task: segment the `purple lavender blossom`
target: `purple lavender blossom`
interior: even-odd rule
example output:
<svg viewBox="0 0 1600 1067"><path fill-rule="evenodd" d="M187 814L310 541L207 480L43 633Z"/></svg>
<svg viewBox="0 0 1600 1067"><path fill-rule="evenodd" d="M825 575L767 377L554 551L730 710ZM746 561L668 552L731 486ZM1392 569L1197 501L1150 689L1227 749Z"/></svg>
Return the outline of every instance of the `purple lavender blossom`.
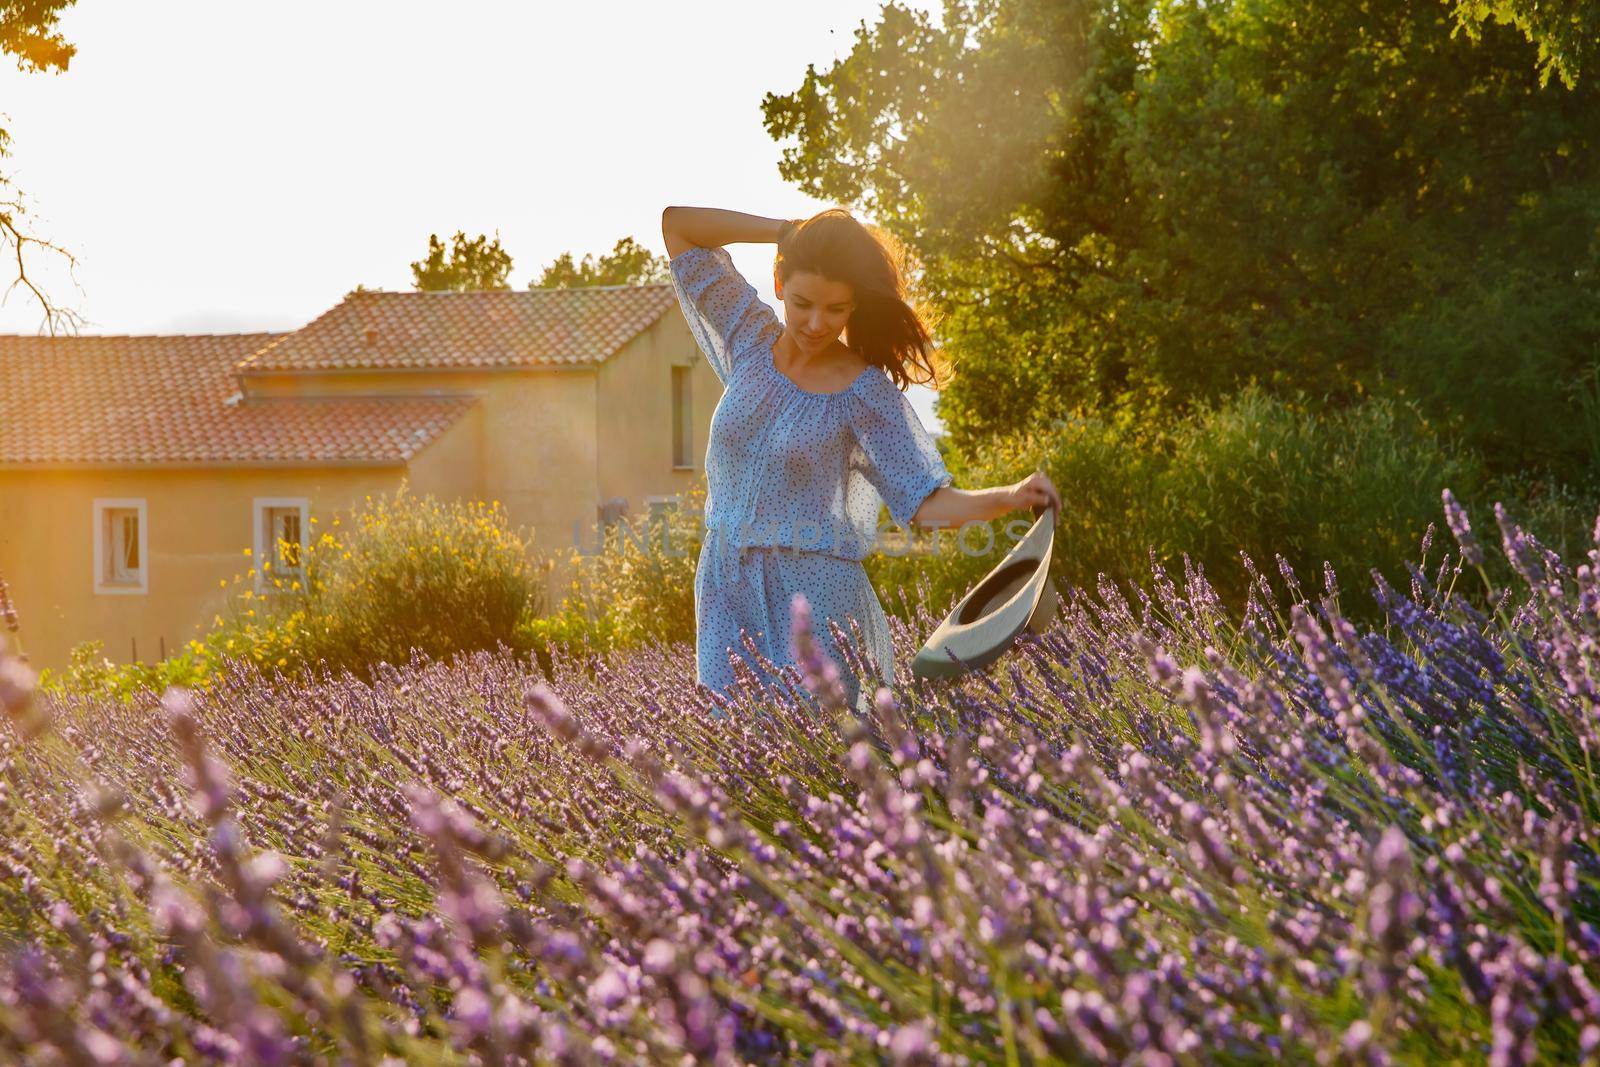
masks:
<svg viewBox="0 0 1600 1067"><path fill-rule="evenodd" d="M1467 514L1447 487L1442 491L1442 495L1447 524L1461 549L1463 558L1469 566L1483 566L1484 556L1480 545L1471 529Z"/></svg>

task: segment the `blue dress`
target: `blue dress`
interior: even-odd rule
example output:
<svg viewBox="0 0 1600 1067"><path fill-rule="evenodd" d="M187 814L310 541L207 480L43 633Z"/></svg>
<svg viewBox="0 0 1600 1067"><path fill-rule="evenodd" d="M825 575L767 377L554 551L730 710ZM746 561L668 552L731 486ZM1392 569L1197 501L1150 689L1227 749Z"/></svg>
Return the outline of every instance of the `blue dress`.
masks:
<svg viewBox="0 0 1600 1067"><path fill-rule="evenodd" d="M830 394L804 390L776 367L772 349L785 327L720 247L691 247L669 261L673 283L691 333L725 388L712 416L706 461L705 532L695 578L697 680L725 694L735 679L729 655L737 655L763 682L771 680L739 640L742 627L767 659L779 667L793 663L789 604L797 591L811 603L813 635L837 664L851 704L865 709L872 691L856 684L826 625L832 618L850 639L850 617L860 626L868 653L884 682L893 684L893 648L885 614L860 561L880 543L891 551L903 546L915 512L931 491L953 482L936 447L908 400L882 368L869 365L847 388ZM878 516L883 503L902 532L879 531Z"/></svg>

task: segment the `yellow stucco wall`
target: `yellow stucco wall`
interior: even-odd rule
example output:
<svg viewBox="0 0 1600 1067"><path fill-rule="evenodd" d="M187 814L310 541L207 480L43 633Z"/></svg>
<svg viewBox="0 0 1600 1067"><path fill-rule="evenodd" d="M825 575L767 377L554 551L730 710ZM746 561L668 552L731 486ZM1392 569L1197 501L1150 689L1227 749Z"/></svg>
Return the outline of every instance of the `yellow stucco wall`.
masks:
<svg viewBox="0 0 1600 1067"><path fill-rule="evenodd" d="M631 341L616 358L601 367L598 382L600 433L598 463L599 500L621 497L628 501L628 517L637 524L646 514L645 497L668 496L687 491L703 473L711 414L723 388L698 348L680 314L669 314ZM673 366L691 367L689 466L678 468L672 464L673 416L671 403Z"/></svg>
<svg viewBox="0 0 1600 1067"><path fill-rule="evenodd" d="M558 560L546 592L557 604L571 577L566 561L574 544L573 523L588 546L601 499L628 497L631 516L644 513L644 497L684 491L702 470L710 416L722 388L698 351L680 314L671 310L604 365L505 372L353 372L249 377L247 395L451 394L476 396L474 408L403 467L30 469L0 466L0 569L10 584L22 623L21 639L36 668L64 668L72 645L98 638L115 662L156 659L163 642L169 653L210 623L227 595L218 582L247 570L254 497L306 497L319 526L357 507L367 495L393 492L404 479L416 495L501 501L512 524L531 528L535 547ZM93 579L93 500L101 496L146 500L149 584L147 594L96 594ZM671 462L671 371L673 363L693 365L691 469L675 470Z"/></svg>
<svg viewBox="0 0 1600 1067"><path fill-rule="evenodd" d="M195 624L207 624L224 605L228 593L217 584L246 572L251 562L242 552L253 543L253 497L307 497L318 523L329 523L336 508L397 487L405 468L322 468L312 469L125 469L36 471L0 470L0 504L10 520L0 524L0 571L9 583L21 623L19 637L35 668L64 668L72 645L89 640L103 641L105 655L115 662L156 661L163 642L169 654L197 634ZM148 592L141 594L96 593L93 570L93 501L100 497L141 498L146 501Z"/></svg>

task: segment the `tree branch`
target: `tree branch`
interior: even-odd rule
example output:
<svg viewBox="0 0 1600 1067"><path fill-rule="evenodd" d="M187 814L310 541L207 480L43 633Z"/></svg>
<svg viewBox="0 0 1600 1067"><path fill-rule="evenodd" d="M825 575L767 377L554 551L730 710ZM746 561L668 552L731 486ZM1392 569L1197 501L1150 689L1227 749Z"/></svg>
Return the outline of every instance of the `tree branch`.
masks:
<svg viewBox="0 0 1600 1067"><path fill-rule="evenodd" d="M25 232L18 224L17 219L27 212L19 195L11 199L0 201L0 244L9 244L14 250L16 277L0 297L1 304L19 284L24 285L44 309L43 324L54 337L60 328L76 334L87 321L77 311L57 304L29 278L27 267L27 246L31 244L64 257L71 273L76 271L77 261L70 251L52 242ZM82 289L73 273L73 284L82 293Z"/></svg>

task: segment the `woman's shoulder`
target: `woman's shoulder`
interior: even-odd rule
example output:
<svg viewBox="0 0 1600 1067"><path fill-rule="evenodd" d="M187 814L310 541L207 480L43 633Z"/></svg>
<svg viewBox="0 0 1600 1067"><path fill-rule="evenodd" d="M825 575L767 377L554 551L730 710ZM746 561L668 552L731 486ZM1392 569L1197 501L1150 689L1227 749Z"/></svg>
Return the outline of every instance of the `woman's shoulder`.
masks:
<svg viewBox="0 0 1600 1067"><path fill-rule="evenodd" d="M898 391L887 370L880 365L861 358L847 390L850 395L880 402L888 395Z"/></svg>

